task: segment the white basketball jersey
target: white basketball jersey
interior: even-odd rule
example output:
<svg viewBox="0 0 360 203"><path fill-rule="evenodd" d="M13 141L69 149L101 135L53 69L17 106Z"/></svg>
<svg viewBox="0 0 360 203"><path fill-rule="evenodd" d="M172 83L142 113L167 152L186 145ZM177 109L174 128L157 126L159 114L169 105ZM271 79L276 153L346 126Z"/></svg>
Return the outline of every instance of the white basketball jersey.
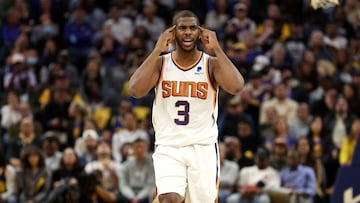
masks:
<svg viewBox="0 0 360 203"><path fill-rule="evenodd" d="M218 110L218 88L213 86L209 73L209 56L205 53L201 52L199 59L187 70L183 70L175 61L171 53L162 56L162 63L161 74L155 91L156 91L153 107L153 123L156 139L155 144L174 146L186 146L194 144L212 144L217 142L218 130L217 124Z"/></svg>

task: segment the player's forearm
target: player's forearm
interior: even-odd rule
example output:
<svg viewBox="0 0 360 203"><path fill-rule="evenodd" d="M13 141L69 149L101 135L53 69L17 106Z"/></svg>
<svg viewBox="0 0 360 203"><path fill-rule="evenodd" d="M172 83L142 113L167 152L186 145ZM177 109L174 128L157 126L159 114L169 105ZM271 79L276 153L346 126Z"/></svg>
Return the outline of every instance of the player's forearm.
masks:
<svg viewBox="0 0 360 203"><path fill-rule="evenodd" d="M158 58L161 52L159 50L155 49L146 59L130 78L129 85L129 89L130 95L136 98L139 98L145 96L151 89L155 84L153 84L154 78L157 72L158 73L159 73L159 69L157 65Z"/></svg>
<svg viewBox="0 0 360 203"><path fill-rule="evenodd" d="M221 87L228 92L234 95L240 93L244 87L244 80L242 76L238 70L236 68L220 47L216 49L215 48L214 52L217 58L218 64L219 64L217 68L220 70L213 70L218 72L220 74L216 74L216 79L217 81L221 81Z"/></svg>

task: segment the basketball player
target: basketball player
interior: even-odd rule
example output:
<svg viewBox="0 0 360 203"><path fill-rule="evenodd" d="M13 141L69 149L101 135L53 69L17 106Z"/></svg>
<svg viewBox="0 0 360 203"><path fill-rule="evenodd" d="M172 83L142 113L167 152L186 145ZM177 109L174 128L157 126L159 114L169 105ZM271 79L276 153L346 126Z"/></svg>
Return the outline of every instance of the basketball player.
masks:
<svg viewBox="0 0 360 203"><path fill-rule="evenodd" d="M227 57L221 48L214 32L199 26L199 20L195 14L185 10L177 13L173 19L173 26L161 34L154 49L142 64L132 76L129 82L130 94L137 98L144 96L154 87L156 92L153 107L153 124L156 134L156 147L153 157L157 191L161 203L179 203L183 201L194 203L211 203L216 201L219 170L219 156L217 144L218 129L216 123L218 112L217 113L218 90L219 86L231 94L238 94L242 89L244 85L243 77ZM197 49L197 43L200 38L203 48L213 53L215 58ZM175 50L164 55L160 55L168 50L175 40Z"/></svg>

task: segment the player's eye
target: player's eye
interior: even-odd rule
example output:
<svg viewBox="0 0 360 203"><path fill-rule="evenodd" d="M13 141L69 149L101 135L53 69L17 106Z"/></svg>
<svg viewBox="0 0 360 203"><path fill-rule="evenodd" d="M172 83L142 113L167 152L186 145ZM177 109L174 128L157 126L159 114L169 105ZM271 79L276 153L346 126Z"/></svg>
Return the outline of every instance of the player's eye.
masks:
<svg viewBox="0 0 360 203"><path fill-rule="evenodd" d="M178 28L181 32L182 31L186 30L186 26L178 26Z"/></svg>
<svg viewBox="0 0 360 203"><path fill-rule="evenodd" d="M194 25L193 25L189 27L191 28L190 29L193 31L197 30L198 26Z"/></svg>

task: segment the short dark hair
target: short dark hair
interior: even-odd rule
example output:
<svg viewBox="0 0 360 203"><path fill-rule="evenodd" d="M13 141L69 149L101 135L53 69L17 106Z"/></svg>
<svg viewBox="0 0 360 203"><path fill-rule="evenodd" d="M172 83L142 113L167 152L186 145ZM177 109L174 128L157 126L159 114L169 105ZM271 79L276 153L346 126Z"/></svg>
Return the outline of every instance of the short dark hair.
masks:
<svg viewBox="0 0 360 203"><path fill-rule="evenodd" d="M176 24L178 19L180 18L187 17L192 17L196 18L198 24L199 22L199 20L197 15L191 11L189 10L183 10L178 12L174 15L173 20L172 22L174 26Z"/></svg>

